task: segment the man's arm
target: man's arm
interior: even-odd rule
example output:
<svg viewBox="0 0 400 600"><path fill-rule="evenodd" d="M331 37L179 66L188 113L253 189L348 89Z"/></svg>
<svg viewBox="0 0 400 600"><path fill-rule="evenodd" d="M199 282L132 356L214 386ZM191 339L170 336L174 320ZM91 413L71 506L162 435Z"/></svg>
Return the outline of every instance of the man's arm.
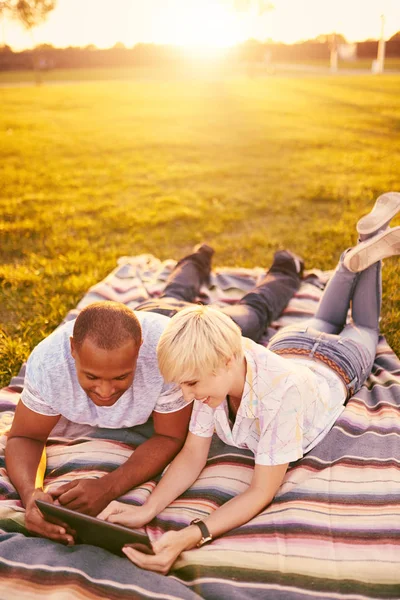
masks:
<svg viewBox="0 0 400 600"><path fill-rule="evenodd" d="M191 404L178 411L170 413L161 413L153 412L154 435L139 446L125 463L110 473L97 480L89 479L76 481L63 485L53 494L65 507L91 515L97 515L113 500L135 487L151 479L160 473L171 461L182 448L186 438L192 409Z"/></svg>
<svg viewBox="0 0 400 600"><path fill-rule="evenodd" d="M46 442L51 431L61 416L45 416L30 410L20 401L17 406L5 450L6 466L9 478L19 493L23 505L26 506L35 488L36 476ZM38 487L42 486L43 481L38 481Z"/></svg>
<svg viewBox="0 0 400 600"><path fill-rule="evenodd" d="M72 544L73 538L67 534L65 528L46 521L35 504L36 499L52 501L51 495L44 493L42 488L45 466L45 456L44 449L49 434L60 418L59 416L47 416L39 414L29 409L20 401L16 409L12 426L8 436L5 452L6 466L8 475L19 494L23 505L26 509L25 518L25 524L28 530L56 540Z"/></svg>

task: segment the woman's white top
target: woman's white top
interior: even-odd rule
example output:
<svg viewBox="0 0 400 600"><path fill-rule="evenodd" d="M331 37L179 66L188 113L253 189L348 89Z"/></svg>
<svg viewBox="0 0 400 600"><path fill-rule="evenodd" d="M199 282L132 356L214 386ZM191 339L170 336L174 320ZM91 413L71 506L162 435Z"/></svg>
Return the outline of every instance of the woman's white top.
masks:
<svg viewBox="0 0 400 600"><path fill-rule="evenodd" d="M227 399L215 409L199 401L195 401L189 429L193 434L203 437L211 437L215 431L224 442L230 445L251 450L254 454L256 465L277 465L291 462L300 458L322 440L343 410L346 393L342 382L336 373L323 364L310 360L283 357L248 339L243 337L244 352L247 365L244 389L240 405L233 426L229 419L229 412Z"/></svg>

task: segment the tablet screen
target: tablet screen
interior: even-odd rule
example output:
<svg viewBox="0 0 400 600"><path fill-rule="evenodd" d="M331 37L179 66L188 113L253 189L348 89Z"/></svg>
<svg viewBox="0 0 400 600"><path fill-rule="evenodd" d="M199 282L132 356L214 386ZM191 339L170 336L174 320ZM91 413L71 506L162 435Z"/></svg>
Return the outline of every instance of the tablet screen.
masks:
<svg viewBox="0 0 400 600"><path fill-rule="evenodd" d="M36 500L36 504L43 514L50 517L55 518L70 526L76 533L76 543L84 543L98 546L119 555L125 556L122 552L122 547L127 544L131 545L136 549L147 554L153 554L150 542L147 536L142 532L128 528L124 526L112 523L74 511L58 505L40 500Z"/></svg>

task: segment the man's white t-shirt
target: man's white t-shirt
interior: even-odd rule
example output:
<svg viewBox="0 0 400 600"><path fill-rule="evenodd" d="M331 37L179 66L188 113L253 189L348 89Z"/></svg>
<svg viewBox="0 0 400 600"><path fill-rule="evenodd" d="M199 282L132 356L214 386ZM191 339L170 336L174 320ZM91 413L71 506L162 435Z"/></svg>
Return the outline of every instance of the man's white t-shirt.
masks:
<svg viewBox="0 0 400 600"><path fill-rule="evenodd" d="M74 320L59 327L48 337L38 344L28 359L24 387L21 397L22 402L31 410L43 415L54 416L61 415L73 422L109 428L129 427L145 423L153 412L166 413L177 411L187 405L178 386L165 383L159 371L156 353L157 344L161 334L169 321L167 317L149 312L137 312L136 315L141 325L143 342L140 349L133 383L114 405L107 407L96 406L87 395L78 382L75 365L70 349L70 338L73 332Z"/></svg>
<svg viewBox="0 0 400 600"><path fill-rule="evenodd" d="M245 386L233 427L229 420L229 413L227 399L214 410L200 401L195 401L189 428L193 434L203 437L212 437L214 430L224 442L230 445L251 450L255 457L255 464L270 466L289 463L300 458L320 441L331 428L342 411L346 395L344 387L336 373L326 368L323 372L317 364L309 361L309 365L303 360L284 358L248 339L243 338L243 346L247 365Z"/></svg>

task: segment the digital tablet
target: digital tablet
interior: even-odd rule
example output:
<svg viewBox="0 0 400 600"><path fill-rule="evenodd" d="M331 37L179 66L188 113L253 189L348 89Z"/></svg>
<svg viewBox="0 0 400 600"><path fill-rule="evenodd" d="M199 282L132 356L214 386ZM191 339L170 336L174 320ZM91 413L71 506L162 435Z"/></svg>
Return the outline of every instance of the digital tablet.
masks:
<svg viewBox="0 0 400 600"><path fill-rule="evenodd" d="M84 543L98 546L118 555L125 556L122 552L122 547L128 544L140 551L147 554L154 554L148 537L142 532L80 513L55 504L40 500L36 500L36 504L42 513L51 518L56 519L70 526L76 533L75 539L76 543Z"/></svg>

